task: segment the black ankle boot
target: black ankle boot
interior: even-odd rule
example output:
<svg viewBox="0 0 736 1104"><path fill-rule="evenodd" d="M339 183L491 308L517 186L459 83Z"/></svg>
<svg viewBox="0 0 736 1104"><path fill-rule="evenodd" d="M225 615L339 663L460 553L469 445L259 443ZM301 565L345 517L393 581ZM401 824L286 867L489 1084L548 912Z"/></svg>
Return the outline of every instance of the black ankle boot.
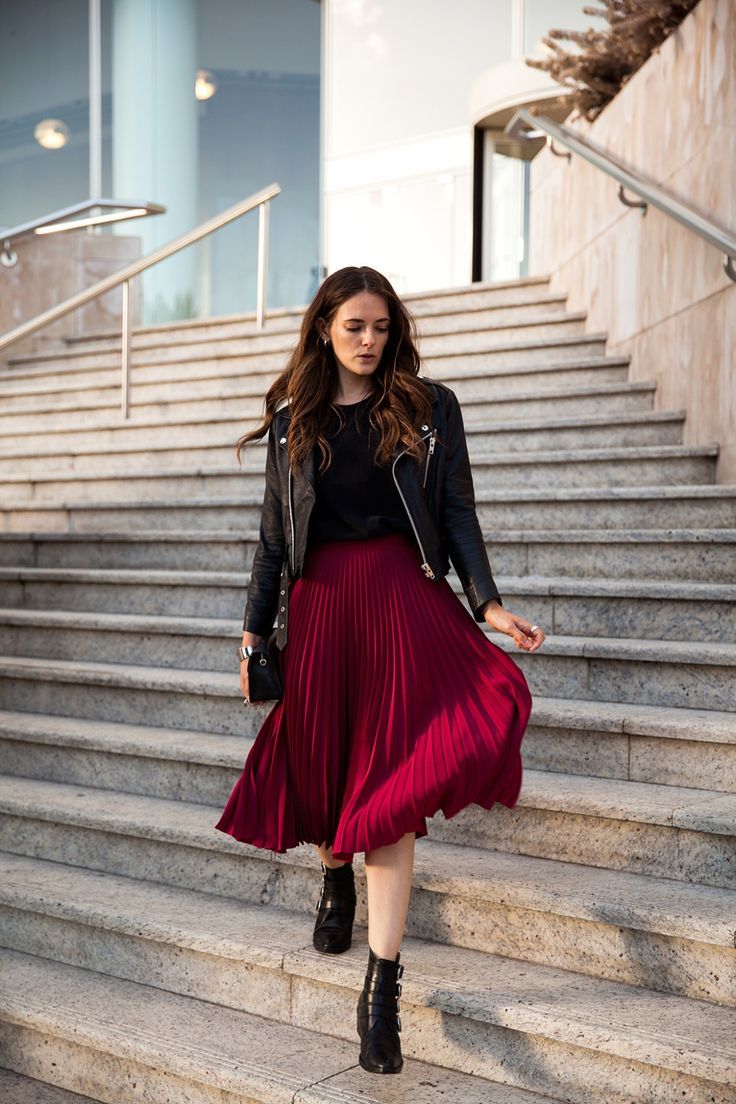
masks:
<svg viewBox="0 0 736 1104"><path fill-rule="evenodd" d="M361 1042L359 1060L361 1067L371 1072L384 1073L399 1073L403 1066L399 1034L401 1027L399 1012L399 996L401 992L401 984L398 979L403 975L404 967L399 965L400 953L392 960L377 957L369 946L369 959L363 990L359 998L357 1008L357 1027Z"/></svg>
<svg viewBox="0 0 736 1104"><path fill-rule="evenodd" d="M354 876L352 863L347 862L338 868L329 868L322 862L323 886L316 908L318 913L315 924L313 938L314 946L321 952L334 954L344 952L351 946L352 932L356 903Z"/></svg>

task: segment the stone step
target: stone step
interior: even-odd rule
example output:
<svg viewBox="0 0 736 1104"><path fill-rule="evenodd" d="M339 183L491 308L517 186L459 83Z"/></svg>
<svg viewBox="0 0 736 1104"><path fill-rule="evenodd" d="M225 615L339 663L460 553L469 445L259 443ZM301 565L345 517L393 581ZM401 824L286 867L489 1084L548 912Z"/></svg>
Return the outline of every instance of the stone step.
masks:
<svg viewBox="0 0 736 1104"><path fill-rule="evenodd" d="M424 336L484 331L498 338L518 334L536 336L545 333L584 333L585 311L567 312L564 308L564 296L549 296L517 305L499 305L423 313L418 319L420 333ZM272 339L285 341L295 345L299 337L301 317L293 316L274 321L270 319L264 330L259 330L253 322L244 322L235 316L231 322L218 319L201 320L197 327L158 331L153 328L133 331L131 346L133 353L147 352L174 344L183 349L206 340L214 345L227 341L246 341L267 335ZM65 346L53 352L54 362L62 365L72 359L82 361L87 356L100 353L122 354L120 332L106 336L98 335L65 339ZM13 359L17 365L47 362L50 358L47 352Z"/></svg>
<svg viewBox="0 0 736 1104"><path fill-rule="evenodd" d="M736 999L734 948L734 890L548 859L441 843L429 836L417 841L406 936L430 940L438 947L461 947L598 978L731 1006ZM313 920L320 879L316 849L307 843L279 854L238 842L213 828L221 808L24 779L0 779L0 833L15 863L38 859L205 893L251 905L293 910ZM358 895L356 923L367 924L363 853L354 856Z"/></svg>
<svg viewBox="0 0 736 1104"><path fill-rule="evenodd" d="M29 966L41 976L76 967L83 987L90 974L113 976L112 989L117 996L119 982L153 988L153 1003L174 995L266 1019L272 1026L289 1025L307 1030L318 1021L325 1034L357 1043L353 1019L367 959L367 933L356 932L355 945L335 962L313 949L303 916L269 907L249 908L200 894L42 864L17 871L8 895L21 915L11 931L12 946L3 958L27 980ZM652 1069L637 1074L638 1089L678 1077L691 1091L695 1078L712 1088L714 1079L725 1087L736 1068L736 1057L729 1048L733 1015L727 1010L679 996L656 994L631 986L596 980L547 966L528 966L500 956L446 947L409 937L402 946L402 1050L407 1058L430 1057L439 1067L541 1091L570 1091L559 1070L551 1082L547 1069L508 1074L504 1055L508 1032L545 1040L551 1056L557 1046L570 1064L573 1084L598 1084L619 1057L621 1074L636 1060ZM58 905L48 908L39 881L46 870ZM39 915L45 920L40 931L33 926ZM135 959L130 956L130 942L137 943ZM578 1061L569 1061L572 1048Z"/></svg>
<svg viewBox="0 0 736 1104"><path fill-rule="evenodd" d="M736 522L732 485L713 485L717 446L670 446L646 449L592 449L563 452L481 457L473 459L475 503L482 528L489 528L529 521L529 528L560 527L566 521L577 528L585 521L592 527L618 524L656 528L674 526L681 521L696 525L702 522L730 529ZM242 469L199 475L130 473L124 480L107 477L94 480L72 474L61 478L60 486L74 486L75 492L53 494L54 485L41 480L15 486L13 498L5 497L0 517L3 532L108 529L112 518L116 530L147 528L179 528L183 517L208 528L240 529L249 522L256 527L263 508L264 470L244 464ZM23 490L39 497L23 499Z"/></svg>
<svg viewBox="0 0 736 1104"><path fill-rule="evenodd" d="M74 698L85 699L72 655L86 673L92 659L115 671L145 672L144 683L153 694L164 692L173 714L193 708L190 695L205 692L195 687L221 677L229 681L220 693L235 694L233 666L235 647L242 633L242 620L147 617L139 615L63 613L9 609L2 614L2 640L8 651L0 661L0 676L5 679L6 707L13 708L30 693L28 686L12 691L11 684L49 678L75 683ZM492 643L512 656L525 675L533 693L552 697L627 702L697 709L736 711L736 644L725 642L687 642L636 638L547 635L543 649L530 655L519 650L507 635L482 628ZM138 710L129 693L126 708L124 684L109 686L106 678L105 707ZM68 715L70 702L54 708L55 691L36 689L47 700L46 711ZM52 642L59 659L46 659ZM115 719L139 721L140 716L126 714ZM160 720L184 728L185 718L176 721ZM82 673L81 682L87 683L89 675Z"/></svg>
<svg viewBox="0 0 736 1104"><path fill-rule="evenodd" d="M497 573L504 604L514 609L534 611L534 619L560 635L571 636L642 638L685 641L733 641L736 637L736 584L699 583L689 578L678 581L657 581L653 578L601 577L594 579L581 579L574 576L554 577L504 577ZM464 596L458 579L456 589L459 599Z"/></svg>
<svg viewBox="0 0 736 1104"><path fill-rule="evenodd" d="M736 727L732 713L612 702L553 698L536 695L533 716L524 736L524 763L532 769L736 793ZM196 750L185 730L129 725L92 719L0 711L0 738L3 742L1 761L6 773L94 784L106 778L109 786L159 796L175 796L190 800L219 800L225 782L221 772L230 768L219 757L231 739L214 733L197 735ZM262 723L269 706L260 706L243 719L242 735L250 741ZM165 760L165 770L152 773L137 760L139 756ZM189 761L198 763L196 782L192 777ZM182 763L171 763L178 753L181 748ZM64 749L59 757L52 749L58 745ZM135 746L131 749L126 742L135 739Z"/></svg>
<svg viewBox="0 0 736 1104"><path fill-rule="evenodd" d="M524 305L536 305L543 311L564 310L566 296L558 292L552 293L547 289L548 277L528 277L525 281L479 282L461 288L437 289L436 293L407 293L402 297L417 317L445 316L494 308L500 311L517 308ZM241 312L229 315L181 320L134 328L133 341L160 343L162 339L169 344L218 333L221 329L231 325L243 327L245 332L258 336L270 331L298 330L308 305L286 307L267 311L264 330L257 327L255 312ZM88 344L120 342L120 329L116 326L111 329L91 332L81 336L64 338L62 346L82 350ZM13 364L36 360L39 354L20 354L13 357Z"/></svg>
<svg viewBox="0 0 736 1104"><path fill-rule="evenodd" d="M95 717L98 704L104 705L106 718L140 724L155 715L158 724L180 728L193 726L223 733L238 732L242 723L235 676L230 655L241 633L240 623L198 621L193 627L157 619L159 634L143 635L154 621L131 618L121 627L115 644L115 616L107 615L108 632L101 625L106 615L97 615L96 628L90 624L91 615L75 614L77 621L87 620L87 630L68 631L66 641L98 646L98 661L37 656L4 656L0 661L4 707L66 715ZM575 700L586 697L596 702L613 702L733 712L735 687L733 677L734 645L547 635L544 649L532 655L523 654L503 634L488 634L491 641L510 654L525 673L533 694ZM123 654L136 659L143 644L147 653L157 651L171 666L151 667L123 661ZM173 662L183 662L181 652L201 659L203 669L176 667ZM31 636L27 623L16 635L20 647L31 651ZM117 661L102 660L100 653L115 652ZM176 656L164 650L165 642L178 649ZM221 626L233 624L229 635ZM171 634L163 634L167 623Z"/></svg>
<svg viewBox="0 0 736 1104"><path fill-rule="evenodd" d="M533 275L508 280L478 281L450 288L444 287L420 291L408 292L403 298L413 313L419 315L427 313L458 309L470 309L491 304L508 305L527 301L549 294L549 275Z"/></svg>
<svg viewBox="0 0 736 1104"><path fill-rule="evenodd" d="M494 574L507 609L532 611L535 620L559 634L574 636L615 636L686 640L730 641L736 638L736 584L699 583L690 579L658 582L651 579L551 577L537 576L517 577ZM151 569L53 568L10 566L0 568L0 608L35 611L48 610L160 616L242 619L251 572L156 571ZM453 569L446 578L459 599L466 601L457 574ZM255 551L255 543L249 542L249 552Z"/></svg>
<svg viewBox="0 0 736 1104"><path fill-rule="evenodd" d="M259 423L262 410L262 396L243 401L243 410L204 416L199 402L195 411L185 416L179 411L176 420L159 414L143 417L137 411L134 420L126 422L117 414L97 427L71 426L49 430L40 441L35 433L9 434L0 438L0 463L22 457L22 470L30 472L29 464L37 456L46 467L50 456L66 470L69 466L64 457L94 456L94 461L108 466L118 453L128 462L131 456L155 453L158 466L161 454L168 452L176 465L181 462L181 437L187 433L187 457L197 458L199 450L217 447L229 461L233 456L236 439L244 432ZM655 412L651 410L653 383L629 384L624 382L585 386L540 389L535 395L501 395L492 401L486 396L463 402L464 420L469 431L478 429L502 435L494 439L515 447L515 433L528 444L525 434L537 434L555 419L564 419L560 433L571 427L567 419L592 418L590 425L607 424L606 407L614 414L642 414L653 418L654 422L679 418L681 412ZM249 447L256 452L263 447L262 442L255 442ZM249 408L253 413L252 419L245 416Z"/></svg>
<svg viewBox="0 0 736 1104"><path fill-rule="evenodd" d="M524 589L537 577L564 582L564 578L589 579L603 583L610 578L625 580L624 589L645 581L734 584L733 560L736 549L736 529L532 529L522 530L510 527L502 530L487 529L484 534L495 575L512 580L514 576L524 577ZM244 573L251 565L259 530L243 527L238 530L140 530L124 532L0 532L0 563L10 568L143 570Z"/></svg>
<svg viewBox="0 0 736 1104"><path fill-rule="evenodd" d="M13 1065L22 1071L31 1068L47 1080L115 1104L123 1100L162 1104L185 1100L191 1104L224 1104L225 1100L262 1104L396 1104L419 1101L428 1104L457 1100L467 1104L556 1104L541 1086L563 1083L563 1077L537 1058L508 1062L506 1029L499 1009L478 1056L441 1036L443 1017L421 1015L434 1025L430 1044L442 1043L441 1050L432 1052L433 1065L411 1055L424 1052L420 1031L404 1031L407 1058L398 1078L365 1073L357 1064L359 1043L353 1020L360 984L354 989L352 977L337 982L328 995L330 1015L311 1006L324 995L322 985L306 986L285 1022L109 975L10 950L0 953L7 983L0 1001L0 1032ZM607 1096L607 1085L627 1073L626 1083L639 1089L663 1077L679 1090L685 1084L693 1104L705 1104L707 1091L720 1104L726 1100L722 1090L730 1074L718 1024L709 1009L712 1038L702 1049L692 1028L684 1038L680 1056L675 1054L674 1039L660 1040L632 1027L629 1033L647 1059L634 1076L616 1047L598 1043L599 1025L577 1040L565 1063L570 1085L564 1100L584 1104L624 1104L624 1095ZM497 1072L498 1082L435 1064L443 1059ZM536 1039L536 1043L559 1062L566 1045L555 1037ZM609 1068L601 1093L589 1094L588 1079L598 1065ZM515 1021L515 1046L523 1050L530 1046L520 1010ZM713 1054L716 1059L707 1080L700 1075L702 1062ZM511 975L506 983L510 1004L521 986ZM318 1034L313 1030L315 1019L325 1021L333 1034ZM532 1005L526 1017L531 1028L540 1020L540 1011ZM574 1016L559 1017L571 1034Z"/></svg>
<svg viewBox="0 0 736 1104"><path fill-rule="evenodd" d="M423 362L434 369L445 365L451 369L463 365L465 361L474 366L495 366L546 362L552 355L563 362L569 359L605 355L606 332L570 332L538 334L532 326L526 331L515 327L507 331L507 336L498 336L486 329L457 333L419 334L417 350ZM244 374L281 369L296 344L294 334L264 332L244 339L202 340L181 345L167 341L150 350L142 349L131 353L134 366L150 365L159 369L175 366L177 375L188 362L200 372L205 364L213 371L220 361L237 362ZM13 379L59 374L65 371L95 371L101 369L120 369L120 354L113 351L92 352L59 359L55 352L43 351L32 364L22 370L24 376L5 377L7 385ZM564 315L557 315L549 326L557 332Z"/></svg>
<svg viewBox="0 0 736 1104"><path fill-rule="evenodd" d="M599 700L553 698L536 694L534 698L533 714L524 736L524 763L526 769L589 775L597 777L736 793L736 722L733 712Z"/></svg>
<svg viewBox="0 0 736 1104"><path fill-rule="evenodd" d="M469 355L445 370L445 366L429 364L431 378L441 378L453 387L462 403L473 401L488 401L500 392L508 399L531 397L539 399L540 390L584 387L627 382L628 361L621 357L582 357L575 360L555 360L551 357L538 364L523 362L490 367L474 363ZM108 428L133 432L161 420L163 412L166 426L177 423L189 413L190 420L205 421L225 417L230 406L219 399L195 398L197 406L192 403L191 384L187 376L182 374L183 384L179 390L184 402L161 403L157 401L136 408L140 392L133 381L130 393L135 420L125 420L115 412L119 400L102 409L80 409L75 419L70 411L52 411L39 415L44 429L61 433L90 433ZM248 390L248 396L242 401L256 400L259 413L262 408L263 395L282 366L277 364L271 374L251 375L250 383L245 381L249 368L233 360L231 375L237 376L236 390ZM39 425L28 410L3 413L0 425L3 441L14 445L16 438L37 434ZM208 365L200 360L193 365L193 371L207 378L215 375L217 396L227 387L223 380L226 374L217 361ZM257 366L264 367L262 359ZM113 379L110 386L117 387Z"/></svg>
<svg viewBox="0 0 736 1104"><path fill-rule="evenodd" d="M581 864L725 887L736 885L736 794L709 790L527 769L518 805L510 810L497 804L490 813L479 808L467 808L449 821L432 820L430 836L444 842L466 844ZM0 660L0 671L5 675L12 666L21 670L24 660ZM232 787L242 764L236 747L230 782ZM64 708L80 700L66 684ZM10 693L2 698L12 708L24 709ZM40 700L27 701L37 711L52 712ZM184 683L181 672L172 671L171 686ZM63 660L46 663L51 678ZM223 805L230 787L223 786L220 799ZM158 724L167 725L167 717L155 714ZM33 780L35 789L52 784ZM98 663L98 687L104 685ZM84 709L71 715L85 716ZM103 716L116 716L113 710Z"/></svg>
<svg viewBox="0 0 736 1104"><path fill-rule="evenodd" d="M609 381L555 383L554 376L541 381L533 389L523 390L512 375L507 376L508 391L500 378L490 377L486 389L481 376L456 375L448 382L462 403L465 427L504 431L510 435L518 424L524 429L533 418L542 426L548 423L557 424L564 419L599 417L605 420L615 414L648 413L654 416L677 416L679 411L653 411L656 382L649 380L632 381L628 379L628 366L622 362L616 366L616 372L624 368L619 378ZM599 362L600 367L611 366L614 357Z"/></svg>
<svg viewBox="0 0 736 1104"><path fill-rule="evenodd" d="M625 424L626 420L612 405L611 399L619 400L625 385L602 384L598 387L543 389L547 393L496 395L492 403L479 397L463 403L466 428L476 428L506 434L511 445L515 445L514 428L527 432L540 429L560 432L567 428L577 429L581 417L590 427L602 427L610 422ZM236 420L245 427L260 423L264 407L262 389L263 381L241 376L138 384L131 390L130 421L135 426L142 418L148 424L170 425L177 420L211 423L218 416L224 426ZM63 432L67 427L124 426L120 418L119 380L107 387L88 387L82 381L60 391L55 382L50 383L47 390L36 388L10 395L3 394L0 426L5 436L17 429L23 434L24 425L36 416L43 416L47 428ZM684 411L652 411L640 403L631 420L634 431L648 413L653 422L676 419L684 420ZM580 405L580 394L589 400L594 389L606 403L588 404L589 409L566 411L563 406ZM656 439L642 437L641 444L656 443ZM604 439L604 443L616 444L615 440Z"/></svg>
<svg viewBox="0 0 736 1104"><path fill-rule="evenodd" d="M534 711L524 737L524 765L531 769L736 793L736 727L732 713L623 703L552 698L539 695L534 698ZM156 796L216 803L232 782L231 771L243 765L244 749L233 752L232 737L211 733L110 722L97 718L66 717L0 710L0 767L5 773L121 789ZM240 736L250 745L270 706L256 706L243 717ZM147 760L157 761L156 771L146 766Z"/></svg>
<svg viewBox="0 0 736 1104"><path fill-rule="evenodd" d="M535 397L540 390L571 389L628 382L629 357L618 355L605 356L602 350L560 349L556 347L548 350L544 359L524 348L503 350L494 358L482 353L451 357L426 358L425 365L427 378L444 380L457 392L460 401L487 400L499 392L507 396ZM283 368L283 357L264 354L251 363L244 358L217 359L201 357L197 360L147 365L134 365L131 370L131 401L135 407L141 386L179 383L183 394L198 381L205 387L212 378L225 389L233 379L232 386L246 390L249 398L261 399ZM88 366L84 372L80 367L69 369L69 381L78 386L118 389L120 382L120 367L100 369ZM62 390L65 373L50 369L47 373L49 386Z"/></svg>
<svg viewBox="0 0 736 1104"><path fill-rule="evenodd" d="M512 655L536 692L555 697L582 697L587 690L598 700L644 701L650 704L736 710L736 682L729 684L736 661L736 645L732 640L682 641L677 639L565 634L548 629L544 648L531 655L518 650L508 635L492 631L483 623L475 623L494 645ZM222 672L233 671L234 648L242 633L242 615L235 619L182 615L156 615L121 612L75 611L5 607L0 610L0 654L6 656L91 660L115 664L149 664L154 668ZM698 681L709 680L712 698L708 701ZM650 679L656 679L656 686L646 685Z"/></svg>
<svg viewBox="0 0 736 1104"><path fill-rule="evenodd" d="M514 810L501 809L492 822L486 811L474 805L450 820L434 819L429 830L433 839L462 846L469 845L598 867L731 889L736 888L736 795L687 787L632 782L525 769L524 793Z"/></svg>
<svg viewBox="0 0 736 1104"><path fill-rule="evenodd" d="M654 445L633 447L574 449L529 449L523 453L489 453L485 434L468 434L475 489L480 493L490 488L563 486L572 487L707 484L713 482L719 446ZM49 504L55 507L61 502L114 502L160 500L165 496L172 503L198 495L231 496L240 492L262 498L265 484L263 464L248 460L239 467L233 459L229 465L199 468L184 466L163 472L148 470L132 471L122 468L104 473L42 471L31 478L24 472L0 474L0 497L6 510L22 505Z"/></svg>
<svg viewBox="0 0 736 1104"><path fill-rule="evenodd" d="M216 340L226 337L246 338L280 334L291 335L296 343L306 308L294 308L268 312L263 329L257 326L254 313L222 315L163 323L159 326L134 326L131 335L131 348L136 349L147 349L174 343L184 346L193 341ZM121 351L121 332L119 327L64 338L64 357L83 357L88 353L102 351ZM539 312L546 314L565 310L558 300L546 306L540 301L538 308ZM34 363L30 357L26 362Z"/></svg>
<svg viewBox="0 0 736 1104"><path fill-rule="evenodd" d="M95 1101L88 1095L83 1096L32 1077L17 1073L11 1070L0 1068L0 1098L8 1104L102 1104L99 1098Z"/></svg>
<svg viewBox="0 0 736 1104"><path fill-rule="evenodd" d="M542 396L564 388L569 392L603 386L634 384L628 377L629 358L625 356L580 353L562 358L550 352L543 361L536 361L519 353L488 365L478 364L469 354L461 359L438 358L427 362L427 378L444 380L456 391L461 401L487 401L489 396L534 400L542 391ZM265 354L252 364L247 364L236 358L225 361L201 359L189 362L131 366L131 400L134 410L138 400L147 401L166 390L185 399L200 392L201 402L213 394L227 393L232 389L250 399L262 402L265 393L283 367L282 361ZM120 367L102 369L77 367L62 371L49 370L44 378L27 385L44 393L50 390L61 391L70 386L79 394L95 388L108 389L110 395L119 394Z"/></svg>
<svg viewBox="0 0 736 1104"><path fill-rule="evenodd" d="M691 527L732 528L736 525L736 484L698 485L536 488L518 485L512 488L499 488L491 493L479 488L475 495L478 516L482 529L517 529L522 526L525 531L550 528L616 528L655 530Z"/></svg>
<svg viewBox="0 0 736 1104"><path fill-rule="evenodd" d="M460 1100L475 1104L556 1104L551 1098L410 1059L405 1062L401 1085L385 1085L388 1080L363 1072L355 1061L357 1036L350 1043L343 1025L344 1040L235 1010L213 1007L212 1002L185 997L33 956L4 951L2 961L10 987L0 1000L0 1028L3 1045L16 1069L31 1069L51 1082L83 1091L111 1104L146 1100L150 1104L170 1104L171 1100L205 1104L223 1104L227 1100L269 1104L338 1104L389 1104L398 1100ZM356 1002L356 993L343 989L345 1007ZM53 1005L42 997L47 986ZM23 989L29 1004L23 1004Z"/></svg>
<svg viewBox="0 0 736 1104"><path fill-rule="evenodd" d="M528 304L513 308L498 307L453 311L425 316L419 323L420 341L437 341L438 347L447 342L439 340L452 336L462 344L494 343L585 335L585 311L564 311L558 303L547 307L543 304ZM132 358L138 363L155 363L162 350L164 357L173 345L185 353L191 350L202 351L204 341L211 350L223 350L227 355L238 349L247 354L254 345L261 351L295 347L299 337L299 326L269 326L263 331L234 322L218 325L218 321L175 339L162 333L142 335L135 331L131 345ZM35 353L25 364L57 367L63 372L72 361L81 364L83 369L108 364L118 366L121 353L120 335L115 338L71 342L66 349ZM35 383L34 374L14 374L3 394L18 393L24 384Z"/></svg>
<svg viewBox="0 0 736 1104"><path fill-rule="evenodd" d="M512 655L525 674L533 693L564 698L583 698L697 709L713 709L736 713L736 643L693 642L636 638L547 635L543 650L530 655L515 647L506 635L488 633L491 640Z"/></svg>
<svg viewBox="0 0 736 1104"><path fill-rule="evenodd" d="M736 531L729 529L580 529L518 530L511 527L504 530L485 529L485 539L495 574L508 577L519 576L525 580L524 587L535 576L564 582L565 578L599 580L604 586L611 577L622 580L623 593L643 579L675 584L679 581L733 584L734 579L733 562ZM57 545L45 559L57 564L65 554ZM83 547L84 536L79 534L79 548ZM40 550L34 562L44 557Z"/></svg>
<svg viewBox="0 0 736 1104"><path fill-rule="evenodd" d="M477 486L475 494L476 511L483 530L571 528L636 528L650 530L691 527L736 529L736 485L706 484L594 487L540 487L518 486L499 487L491 492ZM257 528L262 512L262 494L242 495L194 496L176 501L167 498L135 499L124 501L72 501L7 505L0 511L0 529L6 533L74 532L117 533L141 530L236 530Z"/></svg>
<svg viewBox="0 0 736 1104"><path fill-rule="evenodd" d="M654 419L679 416L682 412L652 411L655 384L651 381L623 381L622 382L541 387L527 394L496 394L492 400L481 396L462 400L463 420L468 428L505 429L527 422L562 423L583 418L593 426L613 415L654 415ZM183 410L180 403L172 399L172 390L157 383L171 408L165 419L155 412L143 416L136 404L132 404L135 426L144 421L149 429L147 446L155 450L167 447L156 439L159 426L170 428L173 423L199 431L197 439L203 446L222 444L223 432L236 436L230 429L245 429L246 415L251 425L258 425L264 409L262 382L236 377L231 380L217 380L216 399L224 403L221 414L202 417L202 396L197 396L191 410ZM108 440L101 455L130 449L126 442L113 437ZM1 457L36 455L33 449L24 449L20 443L12 453L5 447L0 452ZM119 404L116 399L114 412L105 424L107 428L125 428L118 414ZM466 384L477 390L476 380L454 379L454 390L461 390ZM95 445L80 443L73 448L76 456L93 451ZM88 393L85 384L77 384L77 402ZM226 410L231 399L239 399L237 410ZM46 443L36 441L36 449ZM45 455L53 455L46 446ZM56 385L52 385L53 394L57 393ZM75 444L68 439L67 446ZM182 390L185 400L185 385Z"/></svg>
<svg viewBox="0 0 736 1104"><path fill-rule="evenodd" d="M243 416L220 423L207 422L197 433L197 444L188 443L185 454L179 444L172 441L167 427L162 438L154 431L156 439L145 446L116 439L109 443L77 442L66 435L60 441L52 433L32 450L32 438L19 438L17 445L0 449L0 473L23 473L24 477L49 472L49 458L53 456L53 470L57 473L70 471L100 473L114 471L124 464L127 470L167 471L181 466L182 462L193 467L234 464L235 460L235 437L247 428ZM682 444L683 411L658 412L636 411L519 419L507 423L465 420L466 435L471 445L482 434L485 451L520 454L530 448L587 448ZM244 453L250 462L265 466L265 440L251 442Z"/></svg>
<svg viewBox="0 0 736 1104"><path fill-rule="evenodd" d="M547 452L581 452L605 450L628 452L632 449L684 447L681 440L685 411L631 411L580 415L519 418L506 421L488 421L476 416L474 404L471 408L471 415L464 418L470 459L485 453L491 456L501 451L521 460L523 453L534 452L538 455ZM250 456L265 466L266 438L247 446Z"/></svg>
<svg viewBox="0 0 736 1104"><path fill-rule="evenodd" d="M458 313L474 314L487 309L503 312L534 308L543 312L564 311L566 294L547 291L548 277L530 277L522 280L496 282L476 282L463 288L439 289L434 293L412 292L404 294L402 298L418 318L431 318L436 315L451 317ZM133 341L159 343L163 339L170 343L215 334L228 327L235 327L236 331L258 335L264 332L256 326L255 312L242 312L229 315L181 320L134 328ZM294 307L268 310L265 322L265 330L298 330L308 305ZM82 351L86 345L102 342L119 344L120 332L118 328L63 339L65 345ZM16 360L27 359L19 356Z"/></svg>
<svg viewBox="0 0 736 1104"><path fill-rule="evenodd" d="M177 342L185 343L189 340L205 337L231 329L239 335L261 335L265 332L298 332L308 305L294 305L290 307L268 309L263 328L258 328L255 311L246 311L207 317L200 317L163 322L153 325L134 325L131 334L133 344L154 344ZM120 346L121 333L119 324L109 327L63 337L63 349L83 353L88 346ZM544 310L564 309L553 298ZM541 304L550 293L541 290L536 297ZM25 359L17 356L16 361Z"/></svg>
<svg viewBox="0 0 736 1104"><path fill-rule="evenodd" d="M533 714L524 737L524 764L527 769L736 793L736 727L733 714L726 712L535 696ZM241 768L245 749L233 750L232 737L211 733L110 722L101 719L58 716L0 710L0 769L9 774L94 785L157 796L216 803L234 782L231 772ZM241 735L249 747L270 707L263 705L248 711L242 720Z"/></svg>
<svg viewBox="0 0 736 1104"><path fill-rule="evenodd" d="M555 340L568 336L584 337L585 312L511 312L492 309L429 317L421 323L419 348L425 350L425 355L437 355L449 347L451 337L460 348L471 350L496 345L548 339ZM175 343L165 336L132 343L131 354L135 363L170 363L170 352L174 347L185 357L192 352L199 356L210 356L221 353L226 356L248 355L253 347L266 354L293 348L299 339L298 328L268 328L264 331L239 332L238 327L212 327L212 333L198 333ZM28 363L58 366L62 372L72 364L79 364L83 367L119 366L122 349L119 336L116 342L89 342L75 348L33 355ZM2 389L3 396L19 394L18 382L23 387L23 380L13 376ZM33 376L25 376L26 381L33 380Z"/></svg>

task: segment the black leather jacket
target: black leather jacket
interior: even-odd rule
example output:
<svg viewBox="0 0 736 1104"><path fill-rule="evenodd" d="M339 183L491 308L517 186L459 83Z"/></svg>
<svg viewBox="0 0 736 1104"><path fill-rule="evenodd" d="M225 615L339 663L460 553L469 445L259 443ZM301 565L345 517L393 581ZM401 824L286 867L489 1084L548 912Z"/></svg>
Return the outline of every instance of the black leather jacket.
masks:
<svg viewBox="0 0 736 1104"><path fill-rule="evenodd" d="M404 458L407 448L397 445L391 470L415 533L419 567L431 581L447 575L451 558L475 619L483 622L482 607L492 598L503 604L494 580L475 506L473 482L460 404L454 392L445 383L419 376L428 385L432 402L431 423L415 426L426 443L426 453L421 465ZM244 616L244 629L262 637L268 636L278 615L276 643L282 649L287 641L289 582L301 574L305 558L309 518L315 499L315 459L313 450L302 469L292 471L285 442L290 412L287 404L277 410L268 435L264 493L259 540L253 560Z"/></svg>

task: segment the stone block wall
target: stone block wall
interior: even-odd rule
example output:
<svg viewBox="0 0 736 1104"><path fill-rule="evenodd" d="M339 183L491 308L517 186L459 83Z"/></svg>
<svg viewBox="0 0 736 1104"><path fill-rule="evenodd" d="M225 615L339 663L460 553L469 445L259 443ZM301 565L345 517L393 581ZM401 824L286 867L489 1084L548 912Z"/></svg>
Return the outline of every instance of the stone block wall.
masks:
<svg viewBox="0 0 736 1104"><path fill-rule="evenodd" d="M716 477L719 482L736 482L736 285L725 275L722 253L651 205L645 215L620 203L617 182L576 155L569 162L544 149L533 161L531 208L531 273L551 273L551 290L567 292L569 310L586 309L588 330L609 332L609 352L631 354L633 380L655 379L657 409L686 409L685 444L718 443L721 449ZM582 120L567 124L659 183L704 214L736 234L736 9L731 0L703 0L612 100L592 124Z"/></svg>

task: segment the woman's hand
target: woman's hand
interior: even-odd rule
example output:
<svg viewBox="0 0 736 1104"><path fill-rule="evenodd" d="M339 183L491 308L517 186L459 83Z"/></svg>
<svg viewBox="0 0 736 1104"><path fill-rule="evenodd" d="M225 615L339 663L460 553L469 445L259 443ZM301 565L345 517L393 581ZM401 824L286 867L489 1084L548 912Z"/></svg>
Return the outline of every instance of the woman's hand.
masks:
<svg viewBox="0 0 736 1104"><path fill-rule="evenodd" d="M245 703L250 704L249 693L249 681L247 669L248 667L248 663L245 659L240 662L240 689Z"/></svg>
<svg viewBox="0 0 736 1104"><path fill-rule="evenodd" d="M250 704L249 693L248 664L247 659L240 661L240 688L244 700L244 704ZM261 642L262 637L249 632L243 632L242 647L254 646Z"/></svg>
<svg viewBox="0 0 736 1104"><path fill-rule="evenodd" d="M545 632L537 625L532 633L532 623L523 617L513 614L502 606L496 600L492 600L485 605L483 612L484 619L489 626L512 637L517 647L529 652L537 651L545 639Z"/></svg>

